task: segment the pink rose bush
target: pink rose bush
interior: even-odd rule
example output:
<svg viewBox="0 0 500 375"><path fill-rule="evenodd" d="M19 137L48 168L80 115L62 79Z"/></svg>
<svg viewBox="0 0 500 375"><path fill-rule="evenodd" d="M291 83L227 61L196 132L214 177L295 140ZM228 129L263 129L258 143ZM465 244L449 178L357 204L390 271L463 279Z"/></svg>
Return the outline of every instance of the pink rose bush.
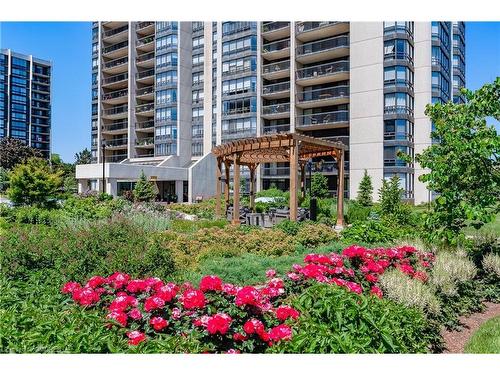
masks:
<svg viewBox="0 0 500 375"><path fill-rule="evenodd" d="M179 285L156 278L132 279L129 275L117 272L107 277L93 276L84 285L71 281L62 286L61 292L71 297L75 303L86 308L98 307L104 310L104 315L111 325L122 327L130 345L137 345L157 335L185 336L194 334L209 348L208 352L224 353L261 352L280 342L293 339L293 323L301 314L291 306L281 302L292 293L299 293L313 283L322 283L339 286L358 294L366 293L383 299L383 293L378 284L379 278L386 270L396 268L423 283L428 281L428 272L434 261L434 254L418 252L414 247L406 247L369 249L355 245L344 249L341 253L321 254L307 254L303 264L294 264L284 278L278 277L275 269L266 271L267 283L257 286L246 285L242 287L223 282L218 276L208 275L202 278L198 288L189 283Z"/></svg>

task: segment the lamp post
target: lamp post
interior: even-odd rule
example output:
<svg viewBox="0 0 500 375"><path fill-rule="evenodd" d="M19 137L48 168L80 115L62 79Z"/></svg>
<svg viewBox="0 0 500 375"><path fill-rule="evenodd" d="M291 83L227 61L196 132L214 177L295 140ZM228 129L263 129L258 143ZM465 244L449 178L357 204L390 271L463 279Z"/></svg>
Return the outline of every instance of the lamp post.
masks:
<svg viewBox="0 0 500 375"><path fill-rule="evenodd" d="M309 216L310 214L310 220L315 221L316 221L317 217L317 201L316 197L313 197L312 190L312 167L313 163L311 158L306 165L308 165L309 175L309 186L310 204L310 208L309 206L310 211Z"/></svg>
<svg viewBox="0 0 500 375"><path fill-rule="evenodd" d="M101 149L102 147L102 190L101 188L103 195L106 191L105 180L105 152L106 144L105 140L102 140Z"/></svg>

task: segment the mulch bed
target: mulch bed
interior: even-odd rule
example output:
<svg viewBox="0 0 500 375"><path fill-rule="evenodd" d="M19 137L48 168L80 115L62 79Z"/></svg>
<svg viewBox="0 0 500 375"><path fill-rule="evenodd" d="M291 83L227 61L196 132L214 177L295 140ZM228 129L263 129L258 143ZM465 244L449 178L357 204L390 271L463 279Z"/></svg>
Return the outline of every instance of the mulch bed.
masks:
<svg viewBox="0 0 500 375"><path fill-rule="evenodd" d="M444 353L463 353L465 345L470 338L479 327L485 322L490 319L500 315L500 303L485 302L486 307L484 311L479 313L475 313L467 317L461 317L460 320L463 325L462 331L443 331L442 335L445 342L445 349Z"/></svg>

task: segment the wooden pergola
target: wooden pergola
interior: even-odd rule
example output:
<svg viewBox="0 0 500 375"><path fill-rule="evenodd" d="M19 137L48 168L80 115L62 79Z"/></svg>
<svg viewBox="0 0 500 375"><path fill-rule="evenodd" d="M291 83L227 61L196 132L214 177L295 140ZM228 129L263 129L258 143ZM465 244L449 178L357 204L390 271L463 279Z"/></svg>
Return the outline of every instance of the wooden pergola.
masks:
<svg viewBox="0 0 500 375"><path fill-rule="evenodd" d="M277 134L233 141L213 148L212 153L217 157L216 216L221 217L222 164L225 166L225 195L226 207L229 207L229 193L230 167L234 165L234 179L233 216L232 223L238 225L240 221L240 166L247 166L250 171L250 205L253 212L255 208L255 185L256 169L260 163L289 162L290 168L290 220L297 221L298 204L297 193L299 182L299 167L302 175L302 194L305 194L304 178L305 174L305 166L308 160L315 157L330 156L334 157L338 162L337 191L337 226L344 226L343 205L344 177L344 165L346 146L340 142L332 142L295 133Z"/></svg>

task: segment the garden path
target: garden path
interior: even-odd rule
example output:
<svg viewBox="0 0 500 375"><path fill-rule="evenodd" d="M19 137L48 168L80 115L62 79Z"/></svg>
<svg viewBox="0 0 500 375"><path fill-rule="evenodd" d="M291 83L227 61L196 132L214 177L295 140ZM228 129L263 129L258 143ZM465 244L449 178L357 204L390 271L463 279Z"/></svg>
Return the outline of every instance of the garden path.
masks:
<svg viewBox="0 0 500 375"><path fill-rule="evenodd" d="M490 319L500 315L500 303L485 302L486 309L483 312L475 313L467 317L461 317L460 320L464 326L461 331L449 331L447 330L442 333L445 343L446 350L443 353L464 353L464 348L467 342L477 329L485 322Z"/></svg>

